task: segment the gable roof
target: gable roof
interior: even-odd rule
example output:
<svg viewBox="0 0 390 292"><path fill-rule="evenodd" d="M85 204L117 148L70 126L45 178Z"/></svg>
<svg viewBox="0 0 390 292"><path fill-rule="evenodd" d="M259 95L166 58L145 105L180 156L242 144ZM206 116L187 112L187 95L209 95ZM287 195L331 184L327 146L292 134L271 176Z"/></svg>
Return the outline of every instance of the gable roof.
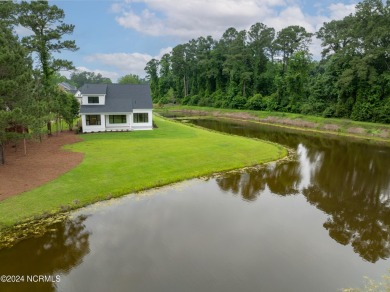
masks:
<svg viewBox="0 0 390 292"><path fill-rule="evenodd" d="M105 95L107 90L107 84L85 84L79 89L82 95L83 94L92 94L101 95Z"/></svg>
<svg viewBox="0 0 390 292"><path fill-rule="evenodd" d="M81 105L80 113L122 113L131 112L135 109L152 109L153 105L149 85L128 84L124 85L118 84L85 84L80 90L82 95L95 94L106 94L105 105Z"/></svg>
<svg viewBox="0 0 390 292"><path fill-rule="evenodd" d="M57 85L59 86L65 90L66 91L72 93L76 93L77 91L77 87L74 86L66 82L62 82Z"/></svg>

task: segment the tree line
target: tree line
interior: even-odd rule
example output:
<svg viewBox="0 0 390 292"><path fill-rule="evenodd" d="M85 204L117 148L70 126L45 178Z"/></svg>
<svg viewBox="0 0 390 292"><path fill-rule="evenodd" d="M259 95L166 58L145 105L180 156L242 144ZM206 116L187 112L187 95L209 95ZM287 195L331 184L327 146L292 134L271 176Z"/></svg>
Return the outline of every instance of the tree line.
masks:
<svg viewBox="0 0 390 292"><path fill-rule="evenodd" d="M226 30L218 41L209 36L193 39L186 43L175 46L169 54L165 54L159 59L153 59L147 63L145 70L150 81L154 103L179 103L189 105L210 106L220 108L250 109L255 110L278 111L317 115L326 117L349 118L353 120L390 123L390 28L390 0L384 3L380 0L365 0L356 5L356 11L341 20L333 20L324 24L316 33L308 33L305 28L295 25L286 27L278 32L273 28L260 23L253 24L249 30L239 31L232 27ZM321 60L314 60L308 46L315 37L321 40L322 50Z"/></svg>
<svg viewBox="0 0 390 292"><path fill-rule="evenodd" d="M43 134L51 134L51 121L63 119L71 126L79 111L79 103L73 95L60 90L56 82L57 71L65 69L69 70L74 68L70 61L54 58L53 53L65 50L75 51L78 49L74 40L63 40L63 36L70 34L74 31L74 26L63 22L65 15L63 10L54 5L49 5L47 1L15 2L3 0L0 4L0 165L5 163L4 145L12 141L36 137L42 138ZM31 31L30 35L19 39L14 31L18 25Z"/></svg>
<svg viewBox="0 0 390 292"><path fill-rule="evenodd" d="M78 71L76 70L70 74L70 79L63 76L58 73L56 74L56 78L57 82L66 82L78 88L82 87L85 84L111 84L113 83L111 79L107 77L105 77L100 73L91 72L85 71ZM117 82L119 84L148 84L149 81L135 74L127 74L120 77Z"/></svg>

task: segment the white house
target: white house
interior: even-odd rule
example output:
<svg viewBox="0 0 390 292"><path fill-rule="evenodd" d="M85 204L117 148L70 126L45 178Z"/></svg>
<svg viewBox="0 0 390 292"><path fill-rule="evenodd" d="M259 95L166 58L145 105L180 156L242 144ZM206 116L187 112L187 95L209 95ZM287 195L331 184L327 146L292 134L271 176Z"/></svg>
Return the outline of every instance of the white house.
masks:
<svg viewBox="0 0 390 292"><path fill-rule="evenodd" d="M80 111L82 122L82 131L85 133L91 132L108 131L153 130L152 115L152 100L149 85L94 84L85 84L79 89L81 102Z"/></svg>

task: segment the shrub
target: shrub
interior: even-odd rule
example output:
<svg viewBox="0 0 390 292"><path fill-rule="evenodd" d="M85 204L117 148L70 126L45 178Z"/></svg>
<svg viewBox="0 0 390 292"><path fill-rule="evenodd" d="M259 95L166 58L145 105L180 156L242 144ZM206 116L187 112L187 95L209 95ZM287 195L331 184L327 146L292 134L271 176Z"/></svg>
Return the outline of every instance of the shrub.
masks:
<svg viewBox="0 0 390 292"><path fill-rule="evenodd" d="M359 121L371 121L373 117L373 105L367 102L359 102L354 105L351 115L351 119Z"/></svg>
<svg viewBox="0 0 390 292"><path fill-rule="evenodd" d="M245 108L253 110L264 110L266 107L263 101L263 98L261 94L255 94L254 96L250 97L247 101L245 105Z"/></svg>
<svg viewBox="0 0 390 292"><path fill-rule="evenodd" d="M264 104L267 106L264 108L268 111L274 111L278 110L279 106L278 108L277 95L277 93L274 93L269 96L264 97L263 100Z"/></svg>
<svg viewBox="0 0 390 292"><path fill-rule="evenodd" d="M334 105L331 105L329 106L323 111L322 116L326 118L334 117L335 115L336 109Z"/></svg>
<svg viewBox="0 0 390 292"><path fill-rule="evenodd" d="M230 108L239 109L244 109L245 107L246 102L247 102L246 98L240 95L235 95L230 103Z"/></svg>

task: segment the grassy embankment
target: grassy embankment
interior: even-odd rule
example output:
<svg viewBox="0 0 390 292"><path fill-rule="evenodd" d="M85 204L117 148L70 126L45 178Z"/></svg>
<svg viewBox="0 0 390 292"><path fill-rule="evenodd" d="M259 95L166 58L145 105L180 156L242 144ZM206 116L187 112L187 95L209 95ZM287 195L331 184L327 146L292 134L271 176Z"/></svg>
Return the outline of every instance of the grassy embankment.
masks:
<svg viewBox="0 0 390 292"><path fill-rule="evenodd" d="M208 131L155 117L158 128L152 131L146 131L115 133L100 133L83 135L84 141L66 147L66 149L85 153L85 157L82 163L74 169L55 180L33 190L0 202L0 229L11 225L47 214L57 213L64 210L77 208L94 202L150 188L205 175L217 172L250 166L276 160L288 154L283 147L257 140L234 136L226 135Z"/></svg>
<svg viewBox="0 0 390 292"><path fill-rule="evenodd" d="M319 133L323 133L367 139L383 142L390 142L390 125L384 124L364 122L354 121L346 119L326 118L299 114L276 112L271 112L247 110L223 109L207 107L189 106L176 106L165 106L162 108L156 108L155 111L160 113L169 112L185 112L197 115L206 115L216 117L223 117L235 119L249 120L261 123L275 125L292 129L301 130Z"/></svg>

